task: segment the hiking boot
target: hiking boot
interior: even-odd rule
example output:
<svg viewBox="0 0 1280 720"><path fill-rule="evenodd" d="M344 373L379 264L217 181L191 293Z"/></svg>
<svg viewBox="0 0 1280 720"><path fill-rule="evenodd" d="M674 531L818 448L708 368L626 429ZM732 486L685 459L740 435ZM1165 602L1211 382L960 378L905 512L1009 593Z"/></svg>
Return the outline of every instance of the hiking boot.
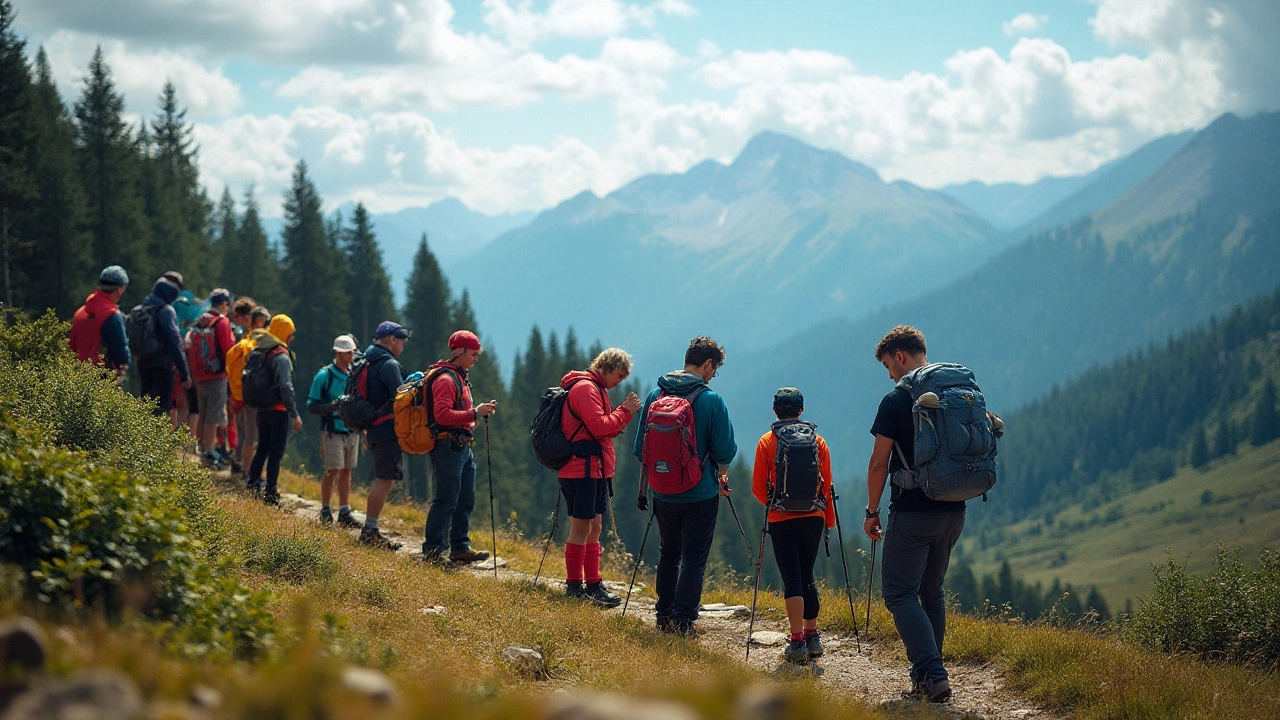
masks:
<svg viewBox="0 0 1280 720"><path fill-rule="evenodd" d="M784 648L783 658L786 662L796 664L806 664L810 659L806 641L802 639L800 640L788 640Z"/></svg>
<svg viewBox="0 0 1280 720"><path fill-rule="evenodd" d="M931 703L944 703L950 701L952 693L947 678L940 678L934 679L926 678L916 686L915 692L918 692L918 698Z"/></svg>
<svg viewBox="0 0 1280 720"><path fill-rule="evenodd" d="M215 452L211 450L201 454L200 459L201 466L205 468L219 470L222 468L221 457Z"/></svg>
<svg viewBox="0 0 1280 720"><path fill-rule="evenodd" d="M260 481L255 481L250 478L245 478L244 491L256 497L260 493L262 489Z"/></svg>
<svg viewBox="0 0 1280 720"><path fill-rule="evenodd" d="M275 492L267 492L262 497L263 503L269 506L276 507L280 507L280 495Z"/></svg>
<svg viewBox="0 0 1280 720"><path fill-rule="evenodd" d="M321 524L326 525L332 524L334 518L330 507L322 507L319 514L319 520Z"/></svg>
<svg viewBox="0 0 1280 720"><path fill-rule="evenodd" d="M656 627L658 631L669 634L675 632L674 619L669 616L658 616L656 619Z"/></svg>
<svg viewBox="0 0 1280 720"><path fill-rule="evenodd" d="M239 461L234 458L230 458L230 470L233 475L239 475L243 474L243 469Z"/></svg>
<svg viewBox="0 0 1280 720"><path fill-rule="evenodd" d="M362 524L354 518L350 510L340 510L336 521L339 526L346 528L363 528Z"/></svg>
<svg viewBox="0 0 1280 720"><path fill-rule="evenodd" d="M586 591L585 583L582 581L572 581L566 580L565 590L566 598L575 599L583 597Z"/></svg>
<svg viewBox="0 0 1280 720"><path fill-rule="evenodd" d="M818 633L812 633L805 636L805 641L810 658L818 658L823 656L824 652L824 648Z"/></svg>
<svg viewBox="0 0 1280 720"><path fill-rule="evenodd" d="M382 549L396 551L403 547L401 543L392 540L383 536L378 529L366 528L361 531L359 541L363 544Z"/></svg>
<svg viewBox="0 0 1280 720"><path fill-rule="evenodd" d="M490 556L488 552L468 549L467 550L458 552L452 552L449 557L450 562L461 565L469 564L485 560Z"/></svg>
<svg viewBox="0 0 1280 720"><path fill-rule="evenodd" d="M681 636L691 639L695 639L699 634L692 620L672 618L672 633Z"/></svg>
<svg viewBox="0 0 1280 720"><path fill-rule="evenodd" d="M428 550L424 550L421 556L421 561L426 564L449 568L454 566L445 556L442 551L435 549Z"/></svg>
<svg viewBox="0 0 1280 720"><path fill-rule="evenodd" d="M606 590L601 582L598 582L585 585L581 597L601 607L608 608L613 608L619 606L622 602L622 598Z"/></svg>

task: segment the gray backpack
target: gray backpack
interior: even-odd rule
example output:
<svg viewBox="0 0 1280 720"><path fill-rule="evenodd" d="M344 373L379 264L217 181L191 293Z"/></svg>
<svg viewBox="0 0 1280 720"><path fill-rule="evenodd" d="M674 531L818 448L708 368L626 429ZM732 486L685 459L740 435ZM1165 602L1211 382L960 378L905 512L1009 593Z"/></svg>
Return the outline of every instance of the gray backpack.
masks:
<svg viewBox="0 0 1280 720"><path fill-rule="evenodd" d="M911 395L915 443L915 467L911 467L895 442L895 449L905 469L894 474L893 483L904 489L920 488L929 499L941 501L962 501L985 495L997 481L997 443L991 420L988 416L984 398L970 370L962 365L950 363L934 363L912 370L896 384Z"/></svg>

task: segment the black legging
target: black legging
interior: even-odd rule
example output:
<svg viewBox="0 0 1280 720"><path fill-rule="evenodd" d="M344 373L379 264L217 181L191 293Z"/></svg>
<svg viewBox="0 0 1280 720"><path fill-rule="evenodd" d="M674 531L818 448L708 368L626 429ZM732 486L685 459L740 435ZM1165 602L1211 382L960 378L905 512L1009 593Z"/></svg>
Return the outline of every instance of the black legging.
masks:
<svg viewBox="0 0 1280 720"><path fill-rule="evenodd" d="M257 415L258 443L250 469L250 481L256 485L261 483L264 463L267 471L265 494L270 495L277 494L277 484L281 463L286 447L288 439L289 424L287 412L280 410L258 410Z"/></svg>
<svg viewBox="0 0 1280 720"><path fill-rule="evenodd" d="M819 612L819 599L813 572L819 549L825 524L822 517L805 517L770 523L769 530L775 558L784 584L784 597L804 597L804 620L817 619Z"/></svg>

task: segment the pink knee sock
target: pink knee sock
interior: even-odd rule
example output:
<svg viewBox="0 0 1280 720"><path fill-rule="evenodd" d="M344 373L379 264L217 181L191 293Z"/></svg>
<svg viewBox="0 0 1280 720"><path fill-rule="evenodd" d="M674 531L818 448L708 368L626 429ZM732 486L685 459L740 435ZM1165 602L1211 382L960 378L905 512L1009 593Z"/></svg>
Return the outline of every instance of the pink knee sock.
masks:
<svg viewBox="0 0 1280 720"><path fill-rule="evenodd" d="M602 549L600 543L592 543L584 546L585 552L583 562L584 574L584 578L587 583L597 583L601 581L600 564Z"/></svg>
<svg viewBox="0 0 1280 720"><path fill-rule="evenodd" d="M582 582L584 575L584 556L587 546L582 544L566 543L565 548L565 558L567 574L566 577L569 582Z"/></svg>

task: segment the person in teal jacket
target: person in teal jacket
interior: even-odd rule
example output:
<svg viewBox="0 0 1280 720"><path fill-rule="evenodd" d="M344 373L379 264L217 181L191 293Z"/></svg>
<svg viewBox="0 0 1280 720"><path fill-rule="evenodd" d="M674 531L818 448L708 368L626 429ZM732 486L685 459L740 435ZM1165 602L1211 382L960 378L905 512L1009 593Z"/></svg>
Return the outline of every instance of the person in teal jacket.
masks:
<svg viewBox="0 0 1280 720"><path fill-rule="evenodd" d="M718 498L729 495L728 467L738 452L732 425L724 398L709 389L703 389L692 402L697 447L703 471L701 481L690 490L677 494L653 493L653 511L658 522L660 537L660 556L656 578L657 602L656 606L657 626L660 631L692 636L698 615L705 571L718 514ZM699 387L706 387L725 360L725 351L711 337L699 336L692 340L685 354L685 368L668 373L657 379L658 388L649 393L641 410L639 427L633 450L636 458L642 458L645 426L650 405L663 394L687 396ZM642 512L648 509L648 495L641 495L637 505Z"/></svg>
<svg viewBox="0 0 1280 720"><path fill-rule="evenodd" d="M307 400L309 412L321 417L321 452L326 471L321 486L322 506L319 519L323 525L335 521L329 502L336 487L340 505L337 521L342 527L357 528L362 525L353 518L349 501L352 472L358 462L359 434L350 432L339 415L333 408L333 403L344 393L349 371L353 363L357 342L350 334L336 337L333 345L334 361L319 370L314 377Z"/></svg>

